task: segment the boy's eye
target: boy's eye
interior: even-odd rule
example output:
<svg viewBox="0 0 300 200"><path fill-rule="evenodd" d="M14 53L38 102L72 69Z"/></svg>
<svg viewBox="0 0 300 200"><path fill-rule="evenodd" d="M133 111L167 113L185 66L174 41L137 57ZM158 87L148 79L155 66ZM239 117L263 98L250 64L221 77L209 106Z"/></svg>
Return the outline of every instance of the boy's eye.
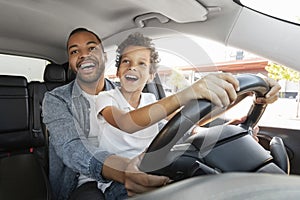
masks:
<svg viewBox="0 0 300 200"><path fill-rule="evenodd" d="M143 67L147 67L147 64L143 62L139 64L139 65Z"/></svg>
<svg viewBox="0 0 300 200"><path fill-rule="evenodd" d="M126 59L122 60L122 63L129 63L130 61Z"/></svg>

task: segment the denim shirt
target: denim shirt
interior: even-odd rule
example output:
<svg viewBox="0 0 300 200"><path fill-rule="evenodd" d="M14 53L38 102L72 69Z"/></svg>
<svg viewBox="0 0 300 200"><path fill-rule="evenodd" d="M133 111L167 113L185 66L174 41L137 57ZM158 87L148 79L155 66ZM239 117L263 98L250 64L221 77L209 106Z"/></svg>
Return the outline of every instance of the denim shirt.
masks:
<svg viewBox="0 0 300 200"><path fill-rule="evenodd" d="M102 150L90 144L87 139L90 129L90 106L88 100L84 97L81 89L75 78L75 80L68 84L57 88L51 91L46 93L43 102L43 121L46 126L50 136L49 139L49 177L54 199L64 200L69 198L70 194L77 186L79 174L85 175L97 181L108 182L101 174L104 161L108 156L113 155L108 152ZM114 88L114 85L107 78L105 81L105 91Z"/></svg>

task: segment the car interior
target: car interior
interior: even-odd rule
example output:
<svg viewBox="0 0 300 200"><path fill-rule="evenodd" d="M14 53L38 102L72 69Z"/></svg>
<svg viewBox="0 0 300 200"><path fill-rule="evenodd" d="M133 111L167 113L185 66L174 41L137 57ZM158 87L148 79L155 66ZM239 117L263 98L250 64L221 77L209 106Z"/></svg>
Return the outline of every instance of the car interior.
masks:
<svg viewBox="0 0 300 200"><path fill-rule="evenodd" d="M51 199L51 191L48 179L48 139L49 135L45 126L42 122L42 103L45 93L74 80L76 75L65 66L69 65L66 63L62 65L56 64L48 64L45 69L44 74L44 82L34 81L28 82L25 77L19 76L0 75L0 92L1 114L0 141L0 176L1 178L0 184L1 192L0 197L4 199ZM143 91L153 93L157 99L163 98L165 95L158 76L156 76L153 81L147 84ZM24 186L21 193L14 193L13 190L16 186L20 184ZM26 184L29 179L31 184ZM5 176L8 179L1 179ZM13 110L16 112L11 112Z"/></svg>
<svg viewBox="0 0 300 200"><path fill-rule="evenodd" d="M234 0L213 1L209 0L141 0L137 1L129 0L106 0L66 1L0 0L0 54L26 56L48 60L43 75L43 80L29 80L21 74L13 75L0 71L0 199L7 200L23 199L27 200L40 199L50 200L53 198L48 175L49 165L48 154L49 134L47 128L43 123L42 104L45 93L74 80L77 76L68 68L66 49L66 40L70 31L78 27L89 27L102 37L105 49L110 53L128 34L138 31L157 39L167 38L176 35L184 35L201 36L226 45L239 47L299 71L300 55L300 23L291 22L264 14L244 5L242 1ZM134 200L151 199L232 199L300 199L300 137L299 130L291 128L260 126L258 143L253 140L251 135L252 127L259 121L267 106L253 103L248 113L248 120L240 126L227 126L225 121L217 118L231 108L219 108L204 100L191 101L164 126L149 147L140 167L143 172L159 175L166 175L172 178L172 183L153 191L129 198ZM260 77L236 74L241 86L237 101L231 106L233 107L249 95L264 96L269 89ZM160 77L156 76L153 82L147 84L143 91L154 93L157 99L165 98L166 94ZM200 122L209 129L191 137L181 144L176 144L192 126ZM186 49L180 47L171 51L175 54L181 55ZM213 142L207 141L207 138L214 138Z"/></svg>
<svg viewBox="0 0 300 200"><path fill-rule="evenodd" d="M66 79L64 68L59 68L55 65L48 65L44 74L45 83L35 82L28 83L25 77L19 76L11 76L1 75L1 114L1 149L0 172L1 180L0 184L1 190L1 199L51 199L51 192L47 174L48 170L48 138L46 129L41 120L41 104L45 92L50 90L65 83ZM22 192L14 192L14 189L19 185L23 186ZM29 179L31 184L27 184Z"/></svg>

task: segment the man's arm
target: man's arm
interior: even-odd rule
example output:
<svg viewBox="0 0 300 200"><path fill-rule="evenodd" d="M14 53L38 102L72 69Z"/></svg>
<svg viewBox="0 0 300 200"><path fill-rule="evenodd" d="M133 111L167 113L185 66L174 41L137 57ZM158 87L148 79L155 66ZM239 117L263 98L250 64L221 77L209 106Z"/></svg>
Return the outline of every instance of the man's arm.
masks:
<svg viewBox="0 0 300 200"><path fill-rule="evenodd" d="M103 177L117 181L124 184L127 190L128 196L132 196L136 194L139 194L156 189L162 186L167 184L169 182L169 178L164 176L160 176L152 175L141 172L138 168L143 157L143 154L142 154L132 159L129 159L114 155L110 156L105 160L102 172Z"/></svg>
<svg viewBox="0 0 300 200"><path fill-rule="evenodd" d="M82 129L78 123L78 119L72 115L70 110L71 106L67 104L72 102L67 102L61 98L58 97L50 93L46 93L43 104L43 120L47 127L49 131L50 135L50 141L54 147L57 155L61 158L65 165L72 169L73 171L81 173L96 180L103 180L103 177L101 175L102 167L105 159L112 154L105 151L102 151L90 144L84 134Z"/></svg>

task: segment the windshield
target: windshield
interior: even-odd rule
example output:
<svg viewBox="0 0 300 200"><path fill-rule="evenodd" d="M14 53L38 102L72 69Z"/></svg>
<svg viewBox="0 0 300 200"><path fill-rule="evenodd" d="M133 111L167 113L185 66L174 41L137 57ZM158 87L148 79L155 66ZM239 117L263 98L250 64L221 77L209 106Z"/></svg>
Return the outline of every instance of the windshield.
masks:
<svg viewBox="0 0 300 200"><path fill-rule="evenodd" d="M283 1L265 0L240 0L241 3L247 7L251 8L252 9L263 13L274 17L288 21L295 23L300 24L300 11L299 13L300 1L298 0L287 0Z"/></svg>

